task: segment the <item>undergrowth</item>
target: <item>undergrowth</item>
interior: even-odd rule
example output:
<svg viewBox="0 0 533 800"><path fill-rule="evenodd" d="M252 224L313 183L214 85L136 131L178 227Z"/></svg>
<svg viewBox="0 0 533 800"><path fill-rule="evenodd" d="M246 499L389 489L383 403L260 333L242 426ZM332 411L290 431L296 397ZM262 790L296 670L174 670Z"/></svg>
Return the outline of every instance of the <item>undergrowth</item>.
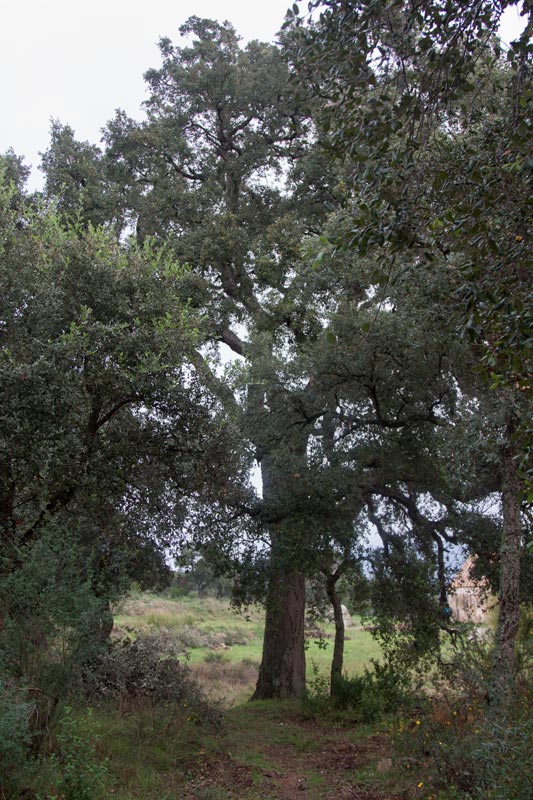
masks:
<svg viewBox="0 0 533 800"><path fill-rule="evenodd" d="M396 670L393 666L373 661L370 669L366 668L361 675L346 675L336 677L331 684L329 677L320 673L316 665L313 665L314 674L303 699L303 710L312 716L332 710L351 710L355 720L365 723L376 722L389 713L398 711L399 708L412 706L415 701L411 675Z"/></svg>
<svg viewBox="0 0 533 800"><path fill-rule="evenodd" d="M405 769L415 773L444 800L467 798L474 800L533 800L533 721L532 714L533 689L528 658L519 659L520 672L517 676L515 693L508 698L494 698L490 684L492 650L489 644L477 641L461 642L453 658L434 673L432 691L419 715L399 718L391 730L395 742L398 761Z"/></svg>

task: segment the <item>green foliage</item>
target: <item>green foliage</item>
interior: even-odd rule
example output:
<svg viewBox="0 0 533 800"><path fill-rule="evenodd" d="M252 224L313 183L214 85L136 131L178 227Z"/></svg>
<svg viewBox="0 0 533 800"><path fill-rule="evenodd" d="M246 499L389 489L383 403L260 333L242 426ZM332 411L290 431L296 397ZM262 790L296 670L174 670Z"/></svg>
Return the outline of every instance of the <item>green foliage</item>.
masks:
<svg viewBox="0 0 533 800"><path fill-rule="evenodd" d="M51 758L56 776L56 790L63 800L101 800L105 795L105 783L108 770L107 764L98 755L94 742L88 734L86 729L90 718L90 712L84 717L74 716L70 707L65 707L57 736L57 748Z"/></svg>
<svg viewBox="0 0 533 800"><path fill-rule="evenodd" d="M367 619L386 656L387 662L398 667L401 663L407 671L425 659L435 657L440 647L440 625L443 621L436 598L439 588L435 579L433 564L419 558L415 552L404 549L386 558L378 552L375 557L375 573L370 585L371 610Z"/></svg>
<svg viewBox="0 0 533 800"><path fill-rule="evenodd" d="M331 684L328 676L319 673L317 666L313 665L314 678L309 682L303 703L305 711L316 716L330 710L351 711L358 721L365 723L378 721L388 714L413 705L414 697L412 675L401 666L397 667L373 661L371 669L365 667L363 674L336 676Z"/></svg>
<svg viewBox="0 0 533 800"><path fill-rule="evenodd" d="M183 596L193 591L197 592L199 597L208 596L219 598L230 598L233 590L233 581L226 576L217 574L210 563L202 556L189 549L184 549L177 560L180 569L175 573L169 591L170 596L176 598Z"/></svg>
<svg viewBox="0 0 533 800"><path fill-rule="evenodd" d="M205 654L204 659L205 663L221 663L225 661L229 661L222 651L218 651L212 650Z"/></svg>
<svg viewBox="0 0 533 800"><path fill-rule="evenodd" d="M24 171L15 159L2 159L0 183L0 472L0 657L24 713L31 689L31 745L38 753L61 700L68 696L82 669L94 660L113 626L108 604L124 592L133 576L144 586L168 575L164 551L176 538L185 514L184 497L193 486L198 505L225 469L211 470L213 459L229 466L233 456L220 457L229 438L199 381L192 375L188 358L197 339L194 319L179 291L185 270L147 239L142 247L118 242L114 234L71 215L59 215L53 203L41 206L23 196ZM223 480L225 491L232 478Z"/></svg>
<svg viewBox="0 0 533 800"><path fill-rule="evenodd" d="M20 789L29 769L29 747L31 743L31 733L29 725L32 709L32 704L25 692L20 688L13 686L2 676L0 680L0 773L2 780L0 787L0 798L6 798L16 794L17 789Z"/></svg>
<svg viewBox="0 0 533 800"><path fill-rule="evenodd" d="M490 723L480 730L479 737L472 748L472 769L475 775L482 776L482 780L476 777L473 796L490 800L526 800L533 794L533 782L531 776L533 772L533 721L529 719L521 720L514 717L498 723Z"/></svg>
<svg viewBox="0 0 533 800"><path fill-rule="evenodd" d="M51 125L49 149L42 156L42 167L46 177L44 193L47 198L57 204L57 210L66 223L74 221L95 227L111 222L116 233L120 233L125 223L123 198L115 185L107 179L105 158L99 148L87 142L79 142L75 139L73 129L54 120Z"/></svg>
<svg viewBox="0 0 533 800"><path fill-rule="evenodd" d="M3 619L0 631L0 649L5 666L17 680L28 681L55 701L67 691L83 663L94 657L103 644L102 633L107 623L107 601L96 595L91 574L91 564L84 563L87 556L68 532L49 529L35 545L16 569L0 578L0 600L3 610Z"/></svg>
<svg viewBox="0 0 533 800"><path fill-rule="evenodd" d="M375 721L390 713L406 707L413 703L413 697L412 676L401 667L397 667L373 661L371 669L365 668L363 675L337 678L332 682L331 693L334 707L343 709L348 708L354 709L363 722L370 722Z"/></svg>
<svg viewBox="0 0 533 800"><path fill-rule="evenodd" d="M466 795L480 800L530 800L533 787L531 782L533 731L531 715L532 686L530 668L522 669L516 682L514 694L502 703L492 695L491 673L493 653L491 644L477 639L460 638L457 648L431 677L429 695L422 704L416 718L402 718L395 725L395 737L398 754L404 765L422 774L423 779L435 788L449 789L450 797Z"/></svg>
<svg viewBox="0 0 533 800"><path fill-rule="evenodd" d="M124 713L136 713L148 710L153 730L163 728L177 708L187 709L186 715L199 724L218 726L222 723L221 709L208 701L201 689L194 680L190 670L176 659L181 650L169 636L153 634L138 637L135 641L115 642L94 670L87 674L85 691L94 698L109 698L119 705Z"/></svg>
<svg viewBox="0 0 533 800"><path fill-rule="evenodd" d="M524 700L510 711L509 715L496 721L489 716L484 716L483 710L473 697L469 706L463 698L446 705L436 699L428 713L421 713L416 720L400 720L396 732L398 752L405 765L409 765L434 788L455 788L459 796L466 796L482 800L530 800L532 792L531 774L532 766L533 724Z"/></svg>
<svg viewBox="0 0 533 800"><path fill-rule="evenodd" d="M0 308L1 330L0 385L2 435L0 440L3 570L9 571L21 555L36 542L51 517L59 528L68 528L79 537L81 546L100 560L97 567L100 592L110 594L123 574L149 583L157 572L165 572L163 549L175 537L185 513L183 497L198 479L206 489L218 481L210 466L216 450L229 440L227 429L218 424L199 381L191 374L188 359L196 340L195 323L178 290L184 270L148 240L142 247L119 244L111 232L74 223L65 228L53 207L33 209L28 202L15 212L10 207L11 188L3 186L0 193L0 248L3 253L3 268L0 278ZM226 464L233 461L228 450Z"/></svg>
<svg viewBox="0 0 533 800"><path fill-rule="evenodd" d="M420 257L439 269L454 270L453 307L455 323L476 346L477 355L494 388L510 388L519 404L531 393L530 333L532 324L528 274L531 234L531 110L533 78L532 15L530 3L522 3L523 31L506 51L495 35L505 5L491 0L473 5L442 6L438 1L416 6L406 2L316 0L309 8L322 10L318 20L304 27L301 17L287 22L287 46L301 73L327 101L318 110L318 124L328 151L353 159L357 178L345 206L351 223L335 237L337 245L350 247L368 256L381 251L383 258L382 280L388 283L398 258L410 263ZM522 430L523 445L530 446L530 436Z"/></svg>

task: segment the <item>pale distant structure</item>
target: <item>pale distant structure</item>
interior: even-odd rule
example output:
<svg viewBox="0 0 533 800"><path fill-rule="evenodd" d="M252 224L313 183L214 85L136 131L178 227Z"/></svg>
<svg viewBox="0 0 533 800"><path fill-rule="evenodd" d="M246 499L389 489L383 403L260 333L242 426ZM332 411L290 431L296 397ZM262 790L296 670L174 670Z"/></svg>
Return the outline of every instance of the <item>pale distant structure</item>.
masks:
<svg viewBox="0 0 533 800"><path fill-rule="evenodd" d="M345 628L351 627L353 625L353 621L351 616L346 606L345 605L341 605L341 607L343 618Z"/></svg>
<svg viewBox="0 0 533 800"><path fill-rule="evenodd" d="M451 610L452 618L459 622L468 622L479 624L484 622L488 611L490 598L488 581L483 578L478 580L473 574L475 563L475 557L469 557L451 583L448 599L448 603Z"/></svg>

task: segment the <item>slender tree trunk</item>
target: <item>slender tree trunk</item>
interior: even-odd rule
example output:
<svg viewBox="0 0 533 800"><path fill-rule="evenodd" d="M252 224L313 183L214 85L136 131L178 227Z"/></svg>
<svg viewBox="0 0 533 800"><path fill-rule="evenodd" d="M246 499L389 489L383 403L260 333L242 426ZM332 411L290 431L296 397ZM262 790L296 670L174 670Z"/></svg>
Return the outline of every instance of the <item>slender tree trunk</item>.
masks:
<svg viewBox="0 0 533 800"><path fill-rule="evenodd" d="M520 579L521 533L520 502L521 483L515 458L516 454L513 439L517 421L513 411L509 408L506 424L506 439L502 454L502 488L503 528L500 552L500 574L499 611L492 676L492 697L497 706L508 696L514 686L515 668L515 643L519 625L520 611L519 595Z"/></svg>
<svg viewBox="0 0 533 800"><path fill-rule="evenodd" d="M327 577L326 587L326 591L332 607L335 627L335 633L334 648L331 669L331 695L333 696L335 692L335 684L342 676L344 653L345 625L340 598L336 590L336 583L339 576L337 572Z"/></svg>
<svg viewBox="0 0 533 800"><path fill-rule="evenodd" d="M305 689L304 615L305 609L305 584L303 575L285 572L281 569L271 576L267 599L262 661L256 688L252 699L286 698L300 696Z"/></svg>

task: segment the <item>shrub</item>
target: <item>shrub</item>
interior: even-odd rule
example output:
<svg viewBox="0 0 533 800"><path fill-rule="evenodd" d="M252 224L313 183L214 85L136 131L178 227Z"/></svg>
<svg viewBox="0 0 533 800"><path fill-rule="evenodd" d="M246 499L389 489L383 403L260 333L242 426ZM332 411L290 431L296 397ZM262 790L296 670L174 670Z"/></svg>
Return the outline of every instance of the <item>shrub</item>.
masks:
<svg viewBox="0 0 533 800"><path fill-rule="evenodd" d="M477 777L478 784L474 790L474 796L480 799L493 800L529 800L533 797L533 719L519 721L507 719L501 722L488 722L481 729L477 738L473 743L471 760L474 773Z"/></svg>
<svg viewBox="0 0 533 800"><path fill-rule="evenodd" d="M317 666L313 664L314 678L310 681L304 701L307 710L313 713L320 713L330 708L353 711L361 722L373 722L385 714L396 711L401 707L410 705L413 701L413 692L409 673L403 673L386 664L372 662L372 670L365 669L363 675L345 676L335 678L331 687L328 677L319 674Z"/></svg>
<svg viewBox="0 0 533 800"><path fill-rule="evenodd" d="M31 736L29 728L29 720L31 712L31 705L23 692L18 691L0 679L0 773L2 780L0 787L0 798L4 798L15 792L21 786L28 763L29 747Z"/></svg>
<svg viewBox="0 0 533 800"><path fill-rule="evenodd" d="M489 690L492 655L490 647L485 643L474 640L462 643L453 658L435 677L435 692L429 704L429 711L415 720L400 720L396 740L397 749L407 765L428 770L431 774L424 776L426 781L432 781L436 789L446 789L450 797L468 797L474 800L533 800L533 720L531 716L531 685L527 680L527 673L522 674L516 694L511 701L503 705L496 703Z"/></svg>
<svg viewBox="0 0 533 800"><path fill-rule="evenodd" d="M56 772L56 789L62 800L98 800L103 796L107 769L107 764L98 758L94 744L86 734L85 729L88 718L74 718L71 709L66 707L57 738L58 747L51 759Z"/></svg>
<svg viewBox="0 0 533 800"><path fill-rule="evenodd" d="M412 696L410 675L394 669L391 665L372 662L372 670L366 669L362 675L349 677L345 676L334 680L331 693L334 706L341 709L350 708L358 712L361 721L366 722L375 721L385 714L396 711L400 708L410 704L412 700Z"/></svg>
<svg viewBox="0 0 533 800"><path fill-rule="evenodd" d="M228 660L224 653L220 651L210 651L204 655L204 661L207 663L221 663Z"/></svg>
<svg viewBox="0 0 533 800"><path fill-rule="evenodd" d="M421 769L429 770L434 774L424 776L425 780L431 779L436 789L455 789L460 797L466 796L478 800L531 800L533 794L533 720L525 718L513 719L509 717L496 721L489 718L483 719L480 709L471 708L471 713L465 717L460 709L452 709L447 715L439 702L430 715L416 720L400 721L396 744L406 764Z"/></svg>
<svg viewBox="0 0 533 800"><path fill-rule="evenodd" d="M48 532L33 548L19 567L0 578L0 604L3 614L3 622L0 632L0 652L6 671L12 675L23 677L25 681L57 700L68 692L72 680L83 663L92 657L102 645L102 626L107 614L107 603L97 596L88 577L84 576L80 562L83 556L74 544Z"/></svg>
<svg viewBox="0 0 533 800"><path fill-rule="evenodd" d="M176 659L180 646L169 634L159 634L142 636L133 641L126 641L113 644L94 672L86 676L85 691L93 698L113 698L124 714L149 708L154 726L158 715L166 717L168 710L174 716L176 707L187 708L187 717L197 722L219 726L223 720L219 706L208 701L201 689L194 680L189 669Z"/></svg>

